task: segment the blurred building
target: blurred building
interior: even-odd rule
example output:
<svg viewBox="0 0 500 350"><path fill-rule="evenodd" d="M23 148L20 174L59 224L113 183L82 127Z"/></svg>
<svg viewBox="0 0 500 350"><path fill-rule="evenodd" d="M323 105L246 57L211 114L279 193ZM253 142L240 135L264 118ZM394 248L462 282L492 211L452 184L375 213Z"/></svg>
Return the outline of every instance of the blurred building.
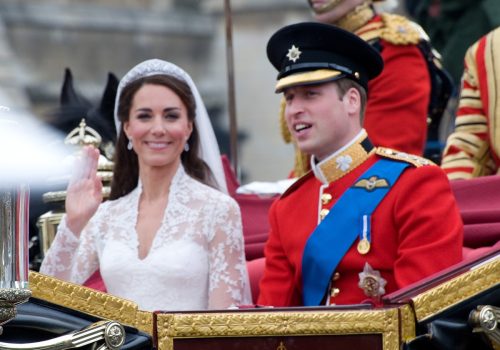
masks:
<svg viewBox="0 0 500 350"><path fill-rule="evenodd" d="M217 130L219 141L224 152L229 153L229 121L227 105L228 86L226 56L226 38L224 0L0 0L0 104L26 108L41 118L57 105L65 66L72 69L77 87L84 95L96 100L100 98L107 74L110 70L120 77L134 65L145 59L155 57L172 61L187 70L199 86ZM286 177L292 165L292 148L281 140L278 125L279 98L273 91L276 73L266 59L265 46L270 35L282 25L311 18L304 0L232 0L231 5L232 10L235 88L238 130L241 137L238 159L244 182L256 180L275 180Z"/></svg>

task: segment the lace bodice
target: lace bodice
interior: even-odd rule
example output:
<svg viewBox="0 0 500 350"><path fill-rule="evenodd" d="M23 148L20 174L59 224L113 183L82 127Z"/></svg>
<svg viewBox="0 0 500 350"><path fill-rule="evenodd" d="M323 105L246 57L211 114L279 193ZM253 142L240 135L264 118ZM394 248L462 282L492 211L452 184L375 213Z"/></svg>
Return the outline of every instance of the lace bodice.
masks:
<svg viewBox="0 0 500 350"><path fill-rule="evenodd" d="M239 207L232 198L189 177L181 166L172 180L168 203L161 226L154 239L148 255L142 260L138 258L138 240L135 228L138 214L138 206L141 190L140 186L127 195L116 200L103 202L78 239L67 227L64 218L58 228L57 235L44 260L40 272L76 283L83 283L99 268L109 293L136 302L141 310L189 310L227 308L234 305L251 303L250 289L246 265Z"/></svg>

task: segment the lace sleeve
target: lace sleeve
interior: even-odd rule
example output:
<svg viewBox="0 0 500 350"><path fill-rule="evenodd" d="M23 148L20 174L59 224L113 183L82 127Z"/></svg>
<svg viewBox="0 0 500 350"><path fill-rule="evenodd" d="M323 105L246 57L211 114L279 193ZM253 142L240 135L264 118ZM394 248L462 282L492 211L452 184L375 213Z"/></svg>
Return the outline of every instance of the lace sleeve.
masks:
<svg viewBox="0 0 500 350"><path fill-rule="evenodd" d="M91 220L85 229L83 230L79 240L70 230L66 224L65 215L60 223L54 240L45 256L40 269L41 273L71 282L81 284L87 280L93 272L97 271L98 265L98 259L94 236L94 225Z"/></svg>
<svg viewBox="0 0 500 350"><path fill-rule="evenodd" d="M241 216L239 208L235 201L229 197L225 197L227 199L218 203L215 207L212 215L213 223L213 235L210 239L209 246L209 296L208 309L221 309L239 305L251 304L251 294L244 250L244 246Z"/></svg>

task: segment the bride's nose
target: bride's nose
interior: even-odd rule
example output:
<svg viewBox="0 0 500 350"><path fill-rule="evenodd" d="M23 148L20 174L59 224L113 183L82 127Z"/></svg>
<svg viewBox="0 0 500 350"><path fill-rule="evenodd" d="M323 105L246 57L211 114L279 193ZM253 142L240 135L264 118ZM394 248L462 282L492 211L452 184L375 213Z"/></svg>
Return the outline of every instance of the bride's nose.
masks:
<svg viewBox="0 0 500 350"><path fill-rule="evenodd" d="M165 122L163 118L160 116L161 117L155 116L157 117L153 118L153 123L151 131L156 134L161 134L166 132Z"/></svg>

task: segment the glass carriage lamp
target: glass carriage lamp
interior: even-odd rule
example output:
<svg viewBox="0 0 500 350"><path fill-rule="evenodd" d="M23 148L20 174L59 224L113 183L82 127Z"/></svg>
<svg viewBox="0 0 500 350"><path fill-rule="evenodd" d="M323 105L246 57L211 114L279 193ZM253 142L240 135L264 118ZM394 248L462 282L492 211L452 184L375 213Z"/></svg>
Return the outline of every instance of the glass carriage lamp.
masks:
<svg viewBox="0 0 500 350"><path fill-rule="evenodd" d="M33 116L21 111L11 111L8 107L0 106L0 325L15 317L17 304L27 301L31 295L28 283L29 266L28 262L29 216L29 186L36 184L44 184L47 179L55 176L59 176L63 173L60 169L66 170L61 164L63 150L55 146L58 135L51 131Z"/></svg>
<svg viewBox="0 0 500 350"><path fill-rule="evenodd" d="M15 317L17 304L27 301L31 295L28 284L28 274L29 268L28 264L29 206L29 188L27 185L7 186L0 185L0 325Z"/></svg>

